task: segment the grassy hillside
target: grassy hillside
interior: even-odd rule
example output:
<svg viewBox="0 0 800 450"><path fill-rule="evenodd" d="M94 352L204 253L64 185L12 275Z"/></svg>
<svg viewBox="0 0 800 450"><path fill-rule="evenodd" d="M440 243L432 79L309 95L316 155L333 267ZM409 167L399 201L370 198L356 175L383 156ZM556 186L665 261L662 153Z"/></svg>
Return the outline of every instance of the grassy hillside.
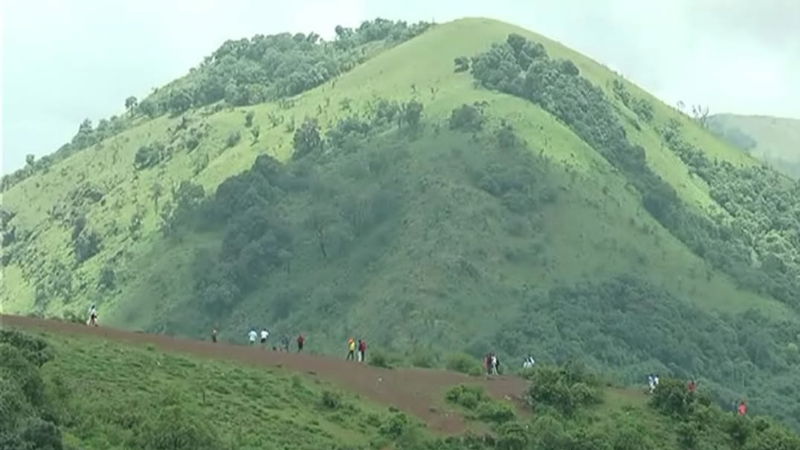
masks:
<svg viewBox="0 0 800 450"><path fill-rule="evenodd" d="M204 337L213 325L229 340L242 341L249 327L269 326L275 335L306 333L320 350L338 354L349 335L365 337L377 347L407 361L426 354L428 364L440 365L457 349L477 356L497 350L503 357L517 358L531 351L543 361L577 358L639 384L644 374L654 371L704 378L720 402L748 394L753 408L797 424L799 393L791 379L799 364L797 187L596 62L543 37L496 21L472 18L437 26L383 51L364 51L358 64L335 76L308 83L298 94L292 77L270 79L276 94L253 97L256 104L240 106L236 95L206 105L203 100L219 94L213 82L192 75L153 94L154 114L133 111L133 124L122 132L34 172L4 192L3 311L82 316L91 302L99 304L102 322L134 329ZM234 72L249 63L262 41L241 42L231 57L217 61L218 70ZM251 103L251 83L234 86ZM333 44L347 47L347 31Z"/></svg>
<svg viewBox="0 0 800 450"><path fill-rule="evenodd" d="M0 426L0 442L4 447L48 449L243 449L247 448L340 449L514 449L609 448L667 449L676 448L798 448L799 438L761 417L743 417L714 408L702 390L696 395L689 394L681 381L664 379L650 399L641 393L603 386L599 378L575 364L559 367L541 367L525 374L532 380L523 412L492 398L476 383L454 385L441 395L442 406L467 417L472 431L445 437L426 429L425 423L397 411L392 405L371 404L353 392L343 391L324 382L325 372L308 375L235 364L181 354L163 353L155 348L53 332L27 334L4 329L0 333L0 365L3 405L17 407L5 411Z"/></svg>
<svg viewBox="0 0 800 450"><path fill-rule="evenodd" d="M796 178L800 175L800 120L796 119L761 116L751 116L728 114L717 114L709 118L709 128L724 139L739 147L778 170Z"/></svg>

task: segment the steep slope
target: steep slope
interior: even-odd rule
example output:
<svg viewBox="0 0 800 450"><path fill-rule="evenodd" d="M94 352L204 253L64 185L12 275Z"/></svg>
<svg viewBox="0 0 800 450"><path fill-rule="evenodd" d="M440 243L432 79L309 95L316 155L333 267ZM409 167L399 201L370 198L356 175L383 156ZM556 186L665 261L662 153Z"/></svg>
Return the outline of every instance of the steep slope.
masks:
<svg viewBox="0 0 800 450"><path fill-rule="evenodd" d="M709 129L722 138L786 174L797 178L800 174L800 120L796 119L764 116L750 116L730 114L718 114L709 117Z"/></svg>
<svg viewBox="0 0 800 450"><path fill-rule="evenodd" d="M757 162L600 65L538 35L492 20L468 19L437 26L365 61L341 76L292 98L243 107L219 103L145 121L26 178L5 193L6 230L14 230L4 253L3 310L81 315L90 301L100 305L103 323L183 335L204 335L214 324L241 338L250 326L269 326L276 335L304 332L325 351L337 352L348 335L366 336L372 344L410 358L422 353L436 362L447 352L463 349L477 356L493 349L513 358L531 351L546 361L577 357L634 382L653 370L707 378L720 400L751 394L753 407L788 419L800 417L790 373L798 366L797 276L796 185L758 166Z"/></svg>

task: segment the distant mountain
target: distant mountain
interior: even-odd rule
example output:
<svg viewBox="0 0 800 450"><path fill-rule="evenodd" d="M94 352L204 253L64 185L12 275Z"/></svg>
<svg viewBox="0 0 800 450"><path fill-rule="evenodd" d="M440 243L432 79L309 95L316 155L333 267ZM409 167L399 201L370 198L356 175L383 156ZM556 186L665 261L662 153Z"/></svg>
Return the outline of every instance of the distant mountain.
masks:
<svg viewBox="0 0 800 450"><path fill-rule="evenodd" d="M800 367L800 196L797 184L708 132L695 121L592 60L531 31L487 19L464 19L440 25L371 21L356 29L337 28L337 39L326 43L314 35L284 34L227 42L190 73L141 100L128 99L126 116L82 125L70 144L4 180L2 309L7 312L82 316L90 303L98 304L103 323L170 334L204 337L213 325L243 338L250 327L268 326L276 336L303 332L325 352L340 353L347 337L366 337L373 346L410 359L422 355L438 366L459 350L478 356L494 350L510 361L532 352L541 361L579 359L626 382L639 383L650 372L701 377L721 402L747 395L754 410L768 412L800 427L796 375Z"/></svg>
<svg viewBox="0 0 800 450"><path fill-rule="evenodd" d="M754 116L727 114L719 114L709 117L709 129L716 134L732 144L743 149L786 174L796 178L800 177L800 119L782 118L766 116Z"/></svg>

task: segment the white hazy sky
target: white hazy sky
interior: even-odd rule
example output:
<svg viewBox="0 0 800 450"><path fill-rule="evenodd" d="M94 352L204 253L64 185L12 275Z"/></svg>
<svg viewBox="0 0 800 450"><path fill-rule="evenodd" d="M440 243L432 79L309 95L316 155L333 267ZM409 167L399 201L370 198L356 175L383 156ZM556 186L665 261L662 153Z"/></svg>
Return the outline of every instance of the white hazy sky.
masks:
<svg viewBox="0 0 800 450"><path fill-rule="evenodd" d="M186 73L226 40L285 31L314 31L328 38L336 24L355 26L364 20L382 16L389 19L446 21L467 16L483 16L511 22L553 38L600 61L672 104L679 100L711 106L711 111L800 117L800 0L314 0L0 0L2 21L2 171L6 173L21 167L28 152L40 156L52 152L71 138L83 118L96 120L121 112L127 95L145 96L152 89Z"/></svg>

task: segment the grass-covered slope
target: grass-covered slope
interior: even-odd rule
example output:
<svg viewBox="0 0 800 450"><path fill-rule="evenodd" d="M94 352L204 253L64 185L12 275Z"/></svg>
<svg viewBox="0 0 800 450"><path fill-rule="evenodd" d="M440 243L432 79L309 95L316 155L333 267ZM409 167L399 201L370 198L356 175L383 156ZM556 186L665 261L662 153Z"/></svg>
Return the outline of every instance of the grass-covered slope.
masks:
<svg viewBox="0 0 800 450"><path fill-rule="evenodd" d="M762 168L752 159L595 62L541 36L492 20L467 19L440 25L370 58L342 75L293 97L242 107L218 103L148 119L23 180L5 192L4 312L83 313L89 302L100 304L102 322L124 327L200 336L217 324L229 339L240 340L250 326L269 326L277 335L304 332L325 351L339 352L349 334L363 336L378 347L400 353L433 355L433 363L455 349L478 355L491 349L513 358L531 352L547 361L576 356L634 383L653 370L706 378L721 400L751 394L753 408L789 419L800 417L791 375L798 365L797 279L796 186Z"/></svg>
<svg viewBox="0 0 800 450"><path fill-rule="evenodd" d="M517 407L489 396L479 383L454 384L441 393L419 386L414 398L401 401L434 402L468 420L468 431L439 434L417 418L399 412L392 404L367 403L360 394L371 386L356 386L356 393L333 387L325 379L330 369L320 365L318 371L308 376L283 369L219 361L186 353L166 353L155 347L55 331L23 333L9 329L0 330L0 408L0 444L3 448L52 450L91 449L357 449L486 449L659 449L692 448L797 450L800 438L775 423L758 416L741 417L713 406L701 383L697 394L689 393L683 381L665 378L650 397L636 391L609 387L579 364L539 367L524 374L532 383L518 394L525 401ZM366 372L374 369L354 364L352 371ZM430 372L431 376L441 377L453 374ZM411 376L405 383L422 382ZM437 398L420 397L421 392ZM407 390L409 386L389 386Z"/></svg>
<svg viewBox="0 0 800 450"><path fill-rule="evenodd" d="M800 175L800 120L796 119L765 116L753 116L729 114L717 114L709 118L709 129L734 145L739 147L778 170L796 178Z"/></svg>

